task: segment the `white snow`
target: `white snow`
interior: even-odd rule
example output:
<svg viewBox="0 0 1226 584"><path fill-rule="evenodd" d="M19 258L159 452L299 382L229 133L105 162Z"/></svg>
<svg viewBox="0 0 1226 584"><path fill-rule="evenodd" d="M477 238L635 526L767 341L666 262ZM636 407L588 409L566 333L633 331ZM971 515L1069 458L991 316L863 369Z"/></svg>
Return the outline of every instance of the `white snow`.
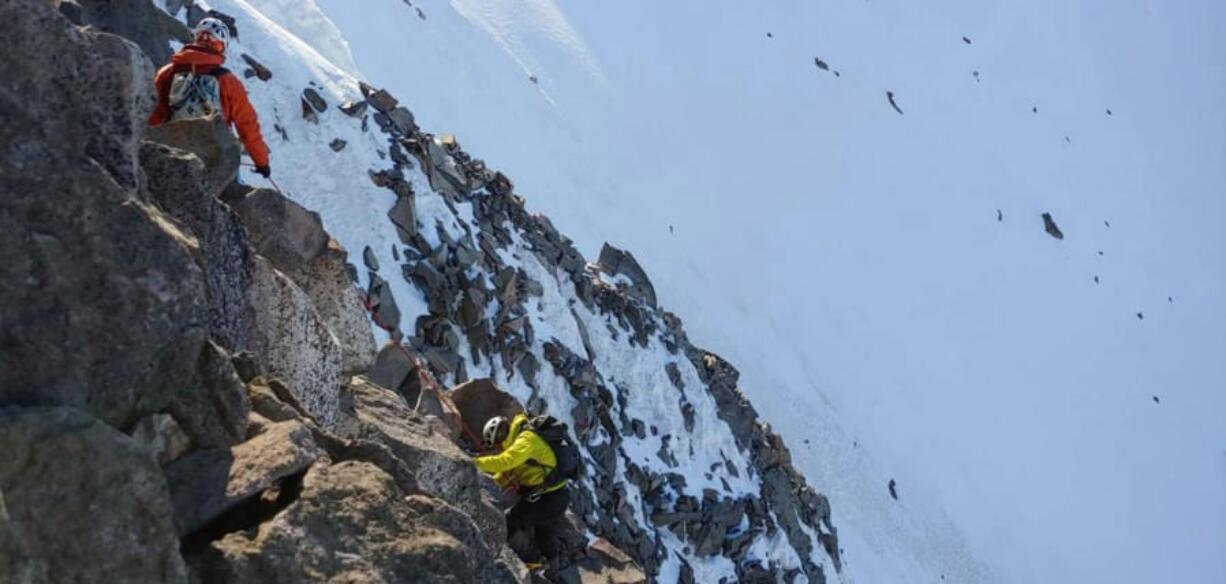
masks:
<svg viewBox="0 0 1226 584"><path fill-rule="evenodd" d="M661 304L683 317L692 340L735 363L755 408L789 441L795 463L830 500L844 550L845 582L1223 581L1226 577L1226 303L1226 199L1226 126L1221 3L998 1L934 5L897 2L658 3L416 2L426 20L401 1L217 0L210 4L240 18L241 49L273 69L271 81L247 80L273 153L274 179L297 201L318 212L358 265L363 246L371 246L398 301L405 330L425 311L424 299L399 274L390 249L399 241L386 215L395 195L370 183L365 170L382 167L383 136L336 110L341 99L356 97L358 69L402 99L428 131L454 133L469 151L512 177L518 191L593 258L604 239L633 252L653 279ZM674 358L656 344L634 352L577 302L606 382L636 387L628 412L678 436L670 445L693 483L709 485L703 467L725 455L746 467L698 391L686 391L698 414L695 433L684 437L674 391L662 367ZM583 354L567 292L524 250L520 265L547 288L544 298L528 303L538 344L553 338ZM411 173L425 237L434 238L434 220L458 237L456 219L418 173ZM565 417L573 403L565 384L545 365L538 376L542 395ZM301 121L298 97L311 80L330 105L316 126ZM654 460L659 440L626 439L627 457ZM731 568L718 559L691 563L704 581ZM1058 242L1042 232L1040 213L1051 212L1067 236ZM758 542L754 554L785 558L785 545ZM521 399L532 392L518 377L503 383ZM692 368L678 360L687 388L697 385ZM905 116L890 109L884 92L893 91ZM350 143L338 154L326 147L335 136ZM667 582L680 565L670 559L660 577ZM898 502L885 489L891 477L898 481ZM841 76L814 68L815 55ZM754 488L745 472L735 491Z"/></svg>

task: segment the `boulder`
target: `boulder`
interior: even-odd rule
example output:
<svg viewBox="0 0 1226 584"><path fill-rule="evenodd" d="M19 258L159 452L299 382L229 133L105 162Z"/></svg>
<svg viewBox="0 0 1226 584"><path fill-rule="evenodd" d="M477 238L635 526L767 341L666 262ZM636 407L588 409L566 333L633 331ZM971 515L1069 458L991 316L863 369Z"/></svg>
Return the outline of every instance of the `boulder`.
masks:
<svg viewBox="0 0 1226 584"><path fill-rule="evenodd" d="M93 583L185 582L187 578L172 520L172 508L163 474L154 459L140 444L79 410L60 407L7 408L0 415L0 478L8 521L0 520L0 543L4 538L5 524L21 533L20 541L31 560L21 569L28 574L37 574L45 566L47 581ZM0 565L12 561L0 556Z"/></svg>
<svg viewBox="0 0 1226 584"><path fill-rule="evenodd" d="M413 241L413 237L417 234L417 223L414 196L398 197L396 202L388 213L388 217L393 223L396 229L401 242L407 245L411 245Z"/></svg>
<svg viewBox="0 0 1226 584"><path fill-rule="evenodd" d="M510 418L525 411L524 407L514 396L499 389L492 379L482 378L459 384L446 393L458 410L464 424L475 432L479 431L489 419L495 416L502 416ZM482 445L474 444L473 449L480 449Z"/></svg>
<svg viewBox="0 0 1226 584"><path fill-rule="evenodd" d="M253 75L262 81L268 81L272 76L272 72L260 62L253 57L243 52L240 56L251 69Z"/></svg>
<svg viewBox="0 0 1226 584"><path fill-rule="evenodd" d="M400 582L445 583L489 581L515 581L509 570L499 570L495 557L481 539L479 528L463 513L439 499L421 494L405 495L385 472L368 463L345 462L331 466L319 466L306 473L299 498L259 530L232 533L212 543L209 550L191 558L193 582L271 583L328 582Z"/></svg>
<svg viewBox="0 0 1226 584"><path fill-rule="evenodd" d="M190 42L192 34L188 28L146 0L74 0L80 7L81 24L93 26L103 31L124 37L138 45L154 64L161 65L168 62L172 53L169 41L173 39L181 43Z"/></svg>
<svg viewBox="0 0 1226 584"><path fill-rule="evenodd" d="M306 426L296 420L271 424L255 438L229 449L212 449L198 451L172 462L164 468L174 507L174 523L179 535L188 535L200 529L229 509L273 486L283 479L302 472L319 458L320 452Z"/></svg>
<svg viewBox="0 0 1226 584"><path fill-rule="evenodd" d="M29 551L24 532L9 515L5 506L3 492L0 492L0 574L4 574L14 584L44 584L48 582L46 561L34 557Z"/></svg>
<svg viewBox="0 0 1226 584"><path fill-rule="evenodd" d="M597 537L588 544L584 558L578 562L578 575L581 584L646 584L649 580L643 570L624 552L603 538Z"/></svg>
<svg viewBox="0 0 1226 584"><path fill-rule="evenodd" d="M307 265L326 251L330 238L324 229L319 213L309 211L296 202L271 189L253 189L241 197L231 199L227 201L247 230L252 246L257 252L270 260L276 268L288 274L304 270Z"/></svg>
<svg viewBox="0 0 1226 584"><path fill-rule="evenodd" d="M484 491L482 484L493 484L489 479L479 476L469 457L447 436L434 430L421 415L411 409L400 396L391 390L374 384L362 377L355 377L349 383L341 421L336 431L342 438L367 440L385 445L407 468L422 491L437 495L473 518L481 530L487 544L494 550L505 542L505 519L493 495Z"/></svg>
<svg viewBox="0 0 1226 584"><path fill-rule="evenodd" d="M381 347L369 372L368 379L371 383L400 392L413 371L414 364L398 343L389 340Z"/></svg>
<svg viewBox="0 0 1226 584"><path fill-rule="evenodd" d="M1044 224L1045 231L1054 238L1062 240L1065 236L1055 222L1051 214L1049 213L1043 213L1042 217Z"/></svg>
<svg viewBox="0 0 1226 584"><path fill-rule="evenodd" d="M345 375L355 375L365 373L373 365L375 354L375 340L359 289L354 286L345 267L348 259L348 253L335 239L329 238L325 250L302 269L286 274L302 288L311 299L320 316L339 342L342 354L342 370Z"/></svg>
<svg viewBox="0 0 1226 584"><path fill-rule="evenodd" d="M218 114L210 117L186 120L172 121L148 129L144 136L145 140L165 145L194 154L204 164L204 192L210 196L217 196L236 179L240 160L240 151L239 146L228 125Z"/></svg>
<svg viewBox="0 0 1226 584"><path fill-rule="evenodd" d="M197 376L175 396L174 400L167 410L191 441L194 448L226 448L245 439L247 421L250 405L245 388L235 369L228 353L218 345L209 342L204 345L196 367Z"/></svg>
<svg viewBox="0 0 1226 584"><path fill-rule="evenodd" d="M309 103L309 104L314 110L314 111L322 113L327 109L327 103L319 93L314 88L308 87L303 90L303 100Z"/></svg>

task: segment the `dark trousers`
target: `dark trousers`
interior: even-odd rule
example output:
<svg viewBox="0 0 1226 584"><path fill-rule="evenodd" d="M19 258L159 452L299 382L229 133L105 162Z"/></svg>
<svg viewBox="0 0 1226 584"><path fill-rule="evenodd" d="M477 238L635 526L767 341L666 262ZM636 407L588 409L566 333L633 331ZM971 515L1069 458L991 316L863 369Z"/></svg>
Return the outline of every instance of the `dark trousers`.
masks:
<svg viewBox="0 0 1226 584"><path fill-rule="evenodd" d="M563 488L543 495L534 502L530 502L525 498L516 503L507 513L507 526L509 534L524 531L533 538L540 553L546 560L556 558L560 552L558 537L560 528L569 504L569 488ZM526 562L537 558L525 558Z"/></svg>

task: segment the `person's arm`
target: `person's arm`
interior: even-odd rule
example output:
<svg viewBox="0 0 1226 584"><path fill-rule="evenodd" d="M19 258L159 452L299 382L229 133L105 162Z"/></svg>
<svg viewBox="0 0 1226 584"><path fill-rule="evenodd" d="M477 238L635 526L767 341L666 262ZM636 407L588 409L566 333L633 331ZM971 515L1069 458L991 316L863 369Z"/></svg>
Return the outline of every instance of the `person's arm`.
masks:
<svg viewBox="0 0 1226 584"><path fill-rule="evenodd" d="M478 457L473 460L478 469L489 474L502 473L522 465L532 458L532 445L526 433L521 433L511 445L500 454Z"/></svg>
<svg viewBox="0 0 1226 584"><path fill-rule="evenodd" d="M240 138L252 160L257 167L267 168L269 164L269 152L261 133L258 115L248 99L245 89L237 77L231 73L227 73L220 76L221 92L226 119L234 125Z"/></svg>
<svg viewBox="0 0 1226 584"><path fill-rule="evenodd" d="M156 126L166 122L169 116L169 94L170 88L173 78L173 65L168 64L160 69L157 73L154 81L156 92L156 100L155 107L148 121L149 126Z"/></svg>

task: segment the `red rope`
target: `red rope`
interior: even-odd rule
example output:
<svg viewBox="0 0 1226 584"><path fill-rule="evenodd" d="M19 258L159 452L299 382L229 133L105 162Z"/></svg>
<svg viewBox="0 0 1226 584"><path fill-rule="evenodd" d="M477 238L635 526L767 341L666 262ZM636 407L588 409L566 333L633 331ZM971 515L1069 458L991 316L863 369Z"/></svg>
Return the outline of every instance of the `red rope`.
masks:
<svg viewBox="0 0 1226 584"><path fill-rule="evenodd" d="M392 340L412 365L412 372L417 374L420 386L434 392L439 400L440 406L447 410L446 402L443 398L441 389L421 365L418 359L402 344L395 337L395 332L393 328L383 323L374 309L367 295L359 291L360 299L364 308L370 315L375 324L387 332ZM463 431L480 452L484 453L489 452L483 441L478 438L464 420L462 415L459 411L452 409L450 413L456 416Z"/></svg>

